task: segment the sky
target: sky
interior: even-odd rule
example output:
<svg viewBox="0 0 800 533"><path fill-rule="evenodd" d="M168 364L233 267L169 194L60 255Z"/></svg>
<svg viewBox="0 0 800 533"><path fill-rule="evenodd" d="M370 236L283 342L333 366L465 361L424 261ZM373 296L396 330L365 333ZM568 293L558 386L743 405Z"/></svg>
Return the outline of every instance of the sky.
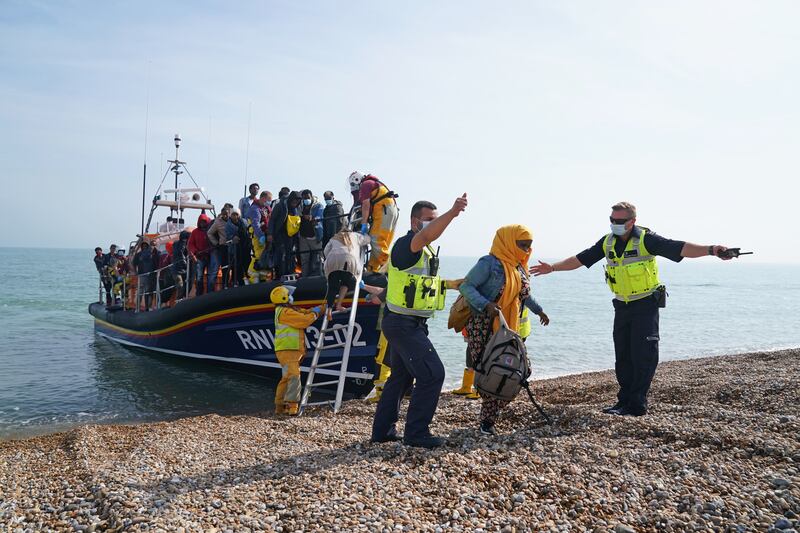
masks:
<svg viewBox="0 0 800 533"><path fill-rule="evenodd" d="M0 195L15 222L0 233L0 246L85 247L129 242L140 228L143 162L147 162L147 197L152 197L174 150L172 138L178 132L183 140L180 157L216 204L239 201L245 184L254 181L275 192L284 185L321 194L328 189L348 201L347 177L353 169L376 174L398 193L401 218L397 233L406 232L411 204L422 198L435 202L443 212L465 191L469 197L468 210L454 221L441 240L442 255L478 256L488 252L495 229L509 223L526 223L534 233L534 257L561 258L577 253L607 233L611 204L624 199L638 206L638 222L665 236L705 244L721 244L756 251L751 261L800 263L797 215L800 132L800 3L721 1L630 2L626 1L364 2L118 2L2 0L0 11Z"/></svg>

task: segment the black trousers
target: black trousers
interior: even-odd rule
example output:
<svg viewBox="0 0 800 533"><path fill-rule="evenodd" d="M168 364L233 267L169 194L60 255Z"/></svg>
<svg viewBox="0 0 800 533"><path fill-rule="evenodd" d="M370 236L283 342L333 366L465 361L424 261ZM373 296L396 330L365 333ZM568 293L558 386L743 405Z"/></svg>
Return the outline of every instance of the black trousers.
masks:
<svg viewBox="0 0 800 533"><path fill-rule="evenodd" d="M328 276L328 287L326 295L326 302L329 307L333 307L341 287L345 286L351 291L355 289L355 278L351 272L340 270L332 271Z"/></svg>
<svg viewBox="0 0 800 533"><path fill-rule="evenodd" d="M615 314L613 330L613 336L615 348L615 373L619 385L618 400L636 413L643 413L647 408L647 396L657 367L659 356L658 348L659 338L659 308L654 298L647 298L626 304L614 299Z"/></svg>
<svg viewBox="0 0 800 533"><path fill-rule="evenodd" d="M279 278L284 275L295 273L296 259L294 252L294 238L282 235L279 237L275 236L273 240L274 266L276 273L276 277Z"/></svg>
<svg viewBox="0 0 800 533"><path fill-rule="evenodd" d="M412 439L430 435L429 428L438 403L445 376L445 371L442 363L428 336L428 328L425 320L415 317L386 312L382 322L382 331L386 338L389 346L391 374L386 383L376 410L372 431L372 438L378 440L383 439L393 431L399 416L400 404L406 392L413 386L405 427L405 437Z"/></svg>

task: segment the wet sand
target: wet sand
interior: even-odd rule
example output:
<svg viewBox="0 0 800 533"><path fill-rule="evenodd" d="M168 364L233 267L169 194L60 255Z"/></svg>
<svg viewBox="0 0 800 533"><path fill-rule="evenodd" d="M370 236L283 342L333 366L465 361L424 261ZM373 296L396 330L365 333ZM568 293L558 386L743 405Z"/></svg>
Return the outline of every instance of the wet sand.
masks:
<svg viewBox="0 0 800 533"><path fill-rule="evenodd" d="M535 382L535 393L556 422L547 427L523 392L498 423L498 437L481 437L477 430L478 403L443 393L432 431L450 437L447 447L430 452L393 443L370 445L368 439L374 407L359 401L348 402L337 417L321 407L299 418L207 416L135 426L86 426L64 433L0 443L0 528L4 531L78 530L83 531L357 531L774 531L800 528L800 349L670 362L660 365L651 394L649 415L637 418L601 414L600 407L613 403L616 387L612 371L590 373Z"/></svg>

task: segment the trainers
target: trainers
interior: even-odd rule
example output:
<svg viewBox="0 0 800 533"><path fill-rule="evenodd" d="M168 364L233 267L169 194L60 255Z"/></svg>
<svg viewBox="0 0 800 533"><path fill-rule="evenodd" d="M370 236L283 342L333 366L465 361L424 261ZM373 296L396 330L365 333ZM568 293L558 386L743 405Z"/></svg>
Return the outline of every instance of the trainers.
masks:
<svg viewBox="0 0 800 533"><path fill-rule="evenodd" d="M388 434L382 437L372 437L370 441L372 443L376 443L397 442L403 440L403 437L397 434L395 430L391 430Z"/></svg>
<svg viewBox="0 0 800 533"><path fill-rule="evenodd" d="M618 401L618 402L613 405L614 406L609 406L602 409L602 412L606 414L619 414L616 412L626 407L623 403Z"/></svg>
<svg viewBox="0 0 800 533"><path fill-rule="evenodd" d="M431 435L411 438L403 438L403 443L408 446L432 449L443 446L445 443L445 439Z"/></svg>
<svg viewBox="0 0 800 533"><path fill-rule="evenodd" d="M488 422L484 421L480 423L480 433L483 435L489 435L494 436L496 435L496 431L493 424Z"/></svg>
<svg viewBox="0 0 800 533"><path fill-rule="evenodd" d="M647 415L647 407L641 407L635 408L627 406L613 412L613 414L624 416L633 416L637 417Z"/></svg>

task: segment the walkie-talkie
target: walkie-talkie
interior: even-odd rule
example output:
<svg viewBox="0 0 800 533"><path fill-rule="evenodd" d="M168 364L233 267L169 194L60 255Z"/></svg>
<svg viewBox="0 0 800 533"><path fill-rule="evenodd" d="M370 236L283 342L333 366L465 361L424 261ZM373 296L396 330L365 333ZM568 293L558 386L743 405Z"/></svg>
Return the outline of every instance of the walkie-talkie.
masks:
<svg viewBox="0 0 800 533"><path fill-rule="evenodd" d="M717 256L721 258L736 258L742 255L752 255L754 252L740 252L741 248L728 248L724 251L717 252Z"/></svg>
<svg viewBox="0 0 800 533"><path fill-rule="evenodd" d="M439 256L440 246L436 249L436 253L429 258L428 262L429 270L429 274L432 278L437 276L440 262L439 261Z"/></svg>
<svg viewBox="0 0 800 533"><path fill-rule="evenodd" d="M406 308L413 309L417 290L416 281L411 279L404 289L404 293Z"/></svg>

